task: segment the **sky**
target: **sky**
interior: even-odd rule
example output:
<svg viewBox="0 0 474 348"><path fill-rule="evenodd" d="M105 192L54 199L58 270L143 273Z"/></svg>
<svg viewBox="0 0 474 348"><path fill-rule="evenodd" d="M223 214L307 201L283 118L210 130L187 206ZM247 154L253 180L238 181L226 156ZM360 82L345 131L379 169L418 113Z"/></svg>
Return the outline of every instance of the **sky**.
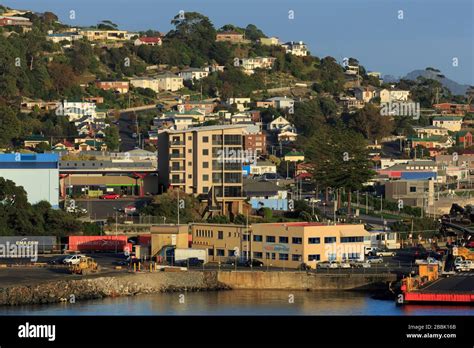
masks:
<svg viewBox="0 0 474 348"><path fill-rule="evenodd" d="M429 67L440 69L445 76L463 84L474 85L474 0L468 0L40 0L0 0L0 4L13 8L33 10L39 12L50 11L55 13L63 23L81 26L94 25L103 20L111 20L122 29L133 31L152 29L166 32L172 28L170 21L180 11L196 11L208 16L217 29L227 23L243 27L249 24L255 24L268 36L277 36L282 41L303 41L308 44L311 54L319 57L332 56L340 62L346 57L354 57L369 70L400 77L413 70ZM76 19L69 19L71 9L75 11ZM290 20L289 11L293 11L294 16Z"/></svg>

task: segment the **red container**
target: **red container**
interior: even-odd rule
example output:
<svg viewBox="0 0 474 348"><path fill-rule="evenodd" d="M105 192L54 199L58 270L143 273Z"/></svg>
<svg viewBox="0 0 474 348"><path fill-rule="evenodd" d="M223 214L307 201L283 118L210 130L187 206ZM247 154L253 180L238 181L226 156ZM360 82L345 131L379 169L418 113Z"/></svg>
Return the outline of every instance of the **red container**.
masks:
<svg viewBox="0 0 474 348"><path fill-rule="evenodd" d="M149 235L139 235L138 238L138 244L142 246L149 246L151 243L151 234L147 234Z"/></svg>
<svg viewBox="0 0 474 348"><path fill-rule="evenodd" d="M104 251L115 252L116 250L121 252L124 251L127 246L131 249L130 245L127 242L128 239L127 236L70 236L69 238L68 249L72 251L78 251L82 252L91 251Z"/></svg>

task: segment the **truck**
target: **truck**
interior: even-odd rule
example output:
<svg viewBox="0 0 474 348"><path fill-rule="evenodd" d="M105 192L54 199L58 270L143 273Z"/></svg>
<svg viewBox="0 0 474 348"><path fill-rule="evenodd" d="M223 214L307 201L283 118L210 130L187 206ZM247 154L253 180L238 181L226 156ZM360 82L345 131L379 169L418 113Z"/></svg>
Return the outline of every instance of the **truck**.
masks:
<svg viewBox="0 0 474 348"><path fill-rule="evenodd" d="M471 248L464 247L460 246L456 246L454 247L453 248L453 256L462 258L464 260L469 260L474 261L474 250Z"/></svg>
<svg viewBox="0 0 474 348"><path fill-rule="evenodd" d="M184 263L188 261L186 260L193 259L198 259L202 263L207 263L207 250L203 249L192 249L176 248L171 250L171 253L167 257L168 262L173 264L180 263Z"/></svg>

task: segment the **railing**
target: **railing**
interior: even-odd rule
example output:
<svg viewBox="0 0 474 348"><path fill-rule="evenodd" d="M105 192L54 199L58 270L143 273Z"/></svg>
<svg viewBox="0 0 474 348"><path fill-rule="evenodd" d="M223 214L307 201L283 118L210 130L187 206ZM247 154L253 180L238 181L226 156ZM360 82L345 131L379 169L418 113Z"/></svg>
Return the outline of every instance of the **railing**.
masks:
<svg viewBox="0 0 474 348"><path fill-rule="evenodd" d="M172 158L185 158L185 154L183 153L171 153L170 156Z"/></svg>

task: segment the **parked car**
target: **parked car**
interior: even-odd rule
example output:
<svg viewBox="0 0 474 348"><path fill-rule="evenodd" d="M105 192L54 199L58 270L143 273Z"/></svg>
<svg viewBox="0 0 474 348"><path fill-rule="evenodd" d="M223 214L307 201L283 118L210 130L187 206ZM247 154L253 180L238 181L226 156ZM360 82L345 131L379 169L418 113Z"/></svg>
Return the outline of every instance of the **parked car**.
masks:
<svg viewBox="0 0 474 348"><path fill-rule="evenodd" d="M340 264L338 261L332 260L334 261L326 261L320 262L317 264L317 268L330 268L334 269L336 268L340 268Z"/></svg>
<svg viewBox="0 0 474 348"><path fill-rule="evenodd" d="M474 271L474 262L470 260L464 260L455 267L455 270L459 272L465 272Z"/></svg>
<svg viewBox="0 0 474 348"><path fill-rule="evenodd" d="M367 260L367 263L372 264L372 263L376 264L379 263L383 263L383 259L382 256L369 256Z"/></svg>
<svg viewBox="0 0 474 348"><path fill-rule="evenodd" d="M118 194L105 194L100 196L100 199L112 200L113 199L119 199L121 196Z"/></svg>
<svg viewBox="0 0 474 348"><path fill-rule="evenodd" d="M264 265L264 263L262 261L253 259L245 262L245 266L248 267L263 267Z"/></svg>
<svg viewBox="0 0 474 348"><path fill-rule="evenodd" d="M424 247L420 246L415 246L417 247L410 247L402 249L397 250L397 257L402 258L404 258L412 261L413 262L418 259L425 259L428 257L428 253L426 249Z"/></svg>
<svg viewBox="0 0 474 348"><path fill-rule="evenodd" d="M306 271L311 269L311 267L305 263L303 263L299 265L298 268L300 270L304 270Z"/></svg>
<svg viewBox="0 0 474 348"><path fill-rule="evenodd" d="M192 257L185 260L181 260L175 263L176 266L183 266L192 267L201 266L203 265L203 261L196 257Z"/></svg>
<svg viewBox="0 0 474 348"><path fill-rule="evenodd" d="M74 265L79 264L81 258L86 257L85 255L75 254L77 255L70 255L64 258L63 263L67 265Z"/></svg>
<svg viewBox="0 0 474 348"><path fill-rule="evenodd" d="M386 249L377 249L375 253L376 256L388 257L392 257L396 256L396 253L397 252Z"/></svg>
<svg viewBox="0 0 474 348"><path fill-rule="evenodd" d="M59 256L61 257L57 257L52 259L48 261L48 264L54 265L61 264L63 263L64 259L68 257L69 256Z"/></svg>
<svg viewBox="0 0 474 348"><path fill-rule="evenodd" d="M349 262L342 262L338 264L339 268L351 268L351 263Z"/></svg>

